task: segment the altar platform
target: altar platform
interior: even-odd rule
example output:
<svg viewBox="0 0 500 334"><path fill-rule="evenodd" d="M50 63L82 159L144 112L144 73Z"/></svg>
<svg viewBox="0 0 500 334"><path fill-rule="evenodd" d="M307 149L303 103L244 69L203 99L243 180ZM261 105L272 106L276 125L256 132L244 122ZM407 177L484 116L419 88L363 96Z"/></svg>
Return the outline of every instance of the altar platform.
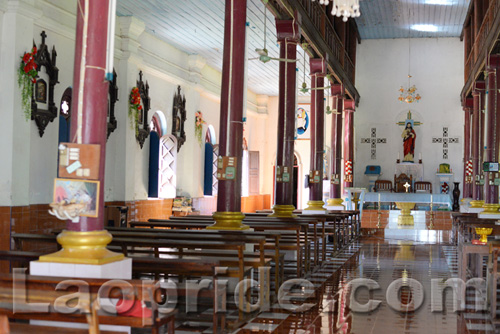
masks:
<svg viewBox="0 0 500 334"><path fill-rule="evenodd" d="M431 212L429 211L412 210L411 213L414 217L414 225L398 225L398 217L400 213L400 210L380 210L380 226L378 226L379 212L378 210L363 210L363 214L361 218L361 227L370 229L375 228L383 229L400 230L447 230L451 231L452 223L451 211L433 211L432 228L428 228L431 226Z"/></svg>
<svg viewBox="0 0 500 334"><path fill-rule="evenodd" d="M451 211L452 207L452 200L449 194L440 194L418 193L402 193L380 192L379 193L373 192L368 192L370 193L365 193L364 200L365 203L369 202L376 203L380 202L383 203L391 202L389 203L402 202L410 202L418 204L429 204L432 202L433 205L438 204L442 205L446 205Z"/></svg>

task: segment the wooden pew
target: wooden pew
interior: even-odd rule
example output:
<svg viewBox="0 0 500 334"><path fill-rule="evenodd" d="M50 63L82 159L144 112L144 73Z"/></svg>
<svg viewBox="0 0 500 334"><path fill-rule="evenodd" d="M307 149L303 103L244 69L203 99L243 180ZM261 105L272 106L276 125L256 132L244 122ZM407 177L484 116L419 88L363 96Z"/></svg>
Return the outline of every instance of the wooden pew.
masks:
<svg viewBox="0 0 500 334"><path fill-rule="evenodd" d="M295 270L298 277L302 277L308 270L308 261L307 257L303 257L303 253L302 248L306 248L307 244L307 235L304 240L301 234L304 228L308 229L307 224L303 223L261 222L251 222L245 221L250 227L257 231L280 231L281 235L280 244L279 243L280 250L291 250L297 252L297 264ZM208 219L194 220L169 220L151 219L147 222L131 222L128 224L132 227L164 228L177 229L204 229L208 226L212 225L214 222ZM291 232L295 235L293 243L289 238L293 235L289 233ZM269 250L269 245L265 247ZM288 235L284 233L288 231Z"/></svg>
<svg viewBox="0 0 500 334"><path fill-rule="evenodd" d="M275 278L275 290L277 295L280 284L283 282L283 261L284 255L280 253L280 242L281 234L276 231L254 231L250 232L244 231L217 231L204 229L204 230L189 230L189 236L198 235L205 239L208 236L223 236L223 240L233 240L244 241L248 243L258 241L258 246L261 247L260 239L251 239L247 237L265 237L265 241L264 248L272 247L274 250L272 258L274 262ZM106 229L115 237L124 237L128 236L149 237L157 239L170 235L181 236L185 234L187 230L171 229L152 229L117 227L107 227ZM188 252L184 250L183 255L199 256L202 255L205 257L210 256L226 258L234 256L234 253L227 251L222 252L216 251L210 252L206 250L201 251L194 251ZM262 256L268 257L261 249L258 253L253 252L243 254L247 258L259 258L262 266L267 266L267 262Z"/></svg>
<svg viewBox="0 0 500 334"><path fill-rule="evenodd" d="M211 299L211 304L213 311L211 320L214 326L213 330L215 334L220 325L223 332L225 325L225 313L218 313L218 305L221 300L225 306L226 291L224 287L220 287L217 283L217 268L221 267L220 262L209 262L204 259L200 261L184 259L168 259L140 256L142 257L132 257L132 271L135 277L144 274L162 274L165 278L173 275L188 278L212 277L212 288L208 289L204 289L197 293L200 298ZM42 253L21 251L0 251L0 260L9 261L21 262L27 265L31 261L37 260ZM177 286L177 296L184 296L192 291L183 286ZM194 315L190 314L191 319Z"/></svg>
<svg viewBox="0 0 500 334"><path fill-rule="evenodd" d="M245 263L244 256L245 243L241 241L217 241L198 238L200 240L193 240L194 238L187 240L183 240L173 237L170 239L152 239L127 237L129 238L115 237L108 246L118 246L126 256L131 252L133 253L135 247L147 247L152 249L155 256L159 258L160 248L169 248L176 249L181 254L183 248L194 249L196 248L203 249L233 250L237 252L238 265L237 266L236 276L240 281L244 279L245 275L250 269ZM23 233L14 233L11 235L14 240L16 245L16 250L21 250L18 245L21 245L27 241L36 242L46 242L56 244L56 235L31 234ZM258 249L263 249L264 238L261 238L262 245ZM234 272L229 271L230 274Z"/></svg>
<svg viewBox="0 0 500 334"><path fill-rule="evenodd" d="M14 311L14 301L13 276L8 274L0 274L0 314L5 315L11 319L36 320L88 323L92 326L96 324L107 324L121 326L127 326L135 328L150 328L153 334L158 334L161 327L167 324L169 333L173 334L174 330L175 311L164 313L159 311L155 284L138 280L115 281L113 285L122 288L110 290L110 298L120 298L121 289L129 291L134 295L136 301L143 301L149 303L151 310L151 317L135 317L101 312L95 313L98 306L95 302L97 294L102 285L111 280L99 279L84 279L78 278L79 282L73 281L74 286L87 286L89 291L89 303L82 302L85 308L73 313L58 313L53 307L55 300L61 296L68 295L68 291L55 289L60 282L70 279L63 277L46 277L26 275L24 283L26 289L27 303L43 302L50 304L49 312L35 312L26 310L26 312Z"/></svg>
<svg viewBox="0 0 500 334"><path fill-rule="evenodd" d="M244 219L244 223L254 229L259 231L272 230L282 231L282 241L282 245L289 241L291 236L290 234L285 234L283 231L295 231L296 246L293 250L297 252L297 276L300 277L311 270L310 261L311 257L310 252L311 247L309 242L316 242L318 236L316 226L318 222L312 219L307 219L303 220L299 219L289 220L291 219L261 217L249 217ZM182 222L189 221L191 226L194 223L207 224L203 228L214 223L212 216L200 215L199 216L177 217L172 217L168 220L158 219L150 219L149 222L166 222L177 221ZM314 223L314 231L310 231L310 222Z"/></svg>
<svg viewBox="0 0 500 334"><path fill-rule="evenodd" d="M9 332L4 332L0 331L0 333L5 334L32 334L35 332L41 333L60 334L88 334L89 330L85 329L67 328L51 326L47 326L33 325L26 323L22 323L10 322L9 325L10 329ZM128 332L106 331L100 331L99 334L125 334Z"/></svg>

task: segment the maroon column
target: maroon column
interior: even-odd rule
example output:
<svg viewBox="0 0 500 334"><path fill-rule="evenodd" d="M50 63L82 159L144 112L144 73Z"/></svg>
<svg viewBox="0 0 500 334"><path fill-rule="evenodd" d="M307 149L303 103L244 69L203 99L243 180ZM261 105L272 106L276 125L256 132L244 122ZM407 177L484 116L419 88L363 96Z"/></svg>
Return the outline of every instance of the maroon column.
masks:
<svg viewBox="0 0 500 334"><path fill-rule="evenodd" d="M296 91L296 62L279 62L279 109L277 133L278 133L277 144L277 152L275 176L275 206L275 214L278 214L279 208L284 209L280 206L288 206L290 215L293 211L293 170L295 123ZM297 44L300 39L300 29L296 22L291 20L276 20L277 35L280 46L280 58L296 60Z"/></svg>
<svg viewBox="0 0 500 334"><path fill-rule="evenodd" d="M487 89L486 93L487 99L487 109L486 120L487 128L484 129L486 134L485 145L485 151L484 156L485 162L498 162L498 144L499 146L498 134L499 118L497 106L498 93L497 74L497 69L500 62L500 57L496 56L489 56L489 64L487 67ZM484 193L485 204L498 204L498 187L493 184L495 176L495 172L486 172L485 178Z"/></svg>
<svg viewBox="0 0 500 334"><path fill-rule="evenodd" d="M473 193L473 200L482 200L483 196L482 191L482 187L479 183L479 178L481 174L480 163L480 154L482 153L480 136L482 132L481 129L481 120L482 102L481 104L482 99L481 95L484 93L485 83L481 81L474 84L474 88L472 93L473 97L473 108L472 131L472 144L471 157L473 164L473 174L474 178Z"/></svg>
<svg viewBox="0 0 500 334"><path fill-rule="evenodd" d="M353 114L355 110L355 100L344 100L344 188L348 187L352 187L353 183L353 171L354 147L353 142L354 138L353 125Z"/></svg>
<svg viewBox="0 0 500 334"><path fill-rule="evenodd" d="M465 98L464 101L464 159L463 196L463 198L472 198L472 192L473 178L471 166L472 165L471 154L471 134L472 122L473 98Z"/></svg>
<svg viewBox="0 0 500 334"><path fill-rule="evenodd" d="M317 202L322 201L323 195L323 162L324 140L324 89L314 89L324 87L324 78L326 74L326 63L324 59L310 59L311 89L311 139L310 165L309 200ZM310 202L309 209L313 206ZM317 205L314 209L320 209Z"/></svg>
<svg viewBox="0 0 500 334"><path fill-rule="evenodd" d="M224 46L223 57L222 76L219 145L219 162L223 163L224 169L218 169L218 175L219 179L217 205L217 212L214 217L218 224L220 216L226 216L221 220L231 221L224 228L232 229L237 228L243 218L241 211L242 148L244 91L245 55L245 35L247 0L225 0L225 7ZM231 215L226 213L238 213L239 224L227 217Z"/></svg>
<svg viewBox="0 0 500 334"><path fill-rule="evenodd" d="M72 106L73 117L71 117L71 138L74 143L77 139L78 117L77 113L79 100L81 93L83 102L81 132L82 144L100 144L99 182L100 180L99 198L97 203L99 216L96 218L81 216L78 223L67 222L66 226L67 230L72 231L88 232L103 229L104 221L104 186L106 135L107 127L108 83L105 79L107 36L108 8L108 0L90 0L89 5L87 38L84 42L84 24L85 0L78 0L76 36ZM85 59L85 72L82 88L80 84L81 59ZM85 42L86 48L82 49Z"/></svg>
<svg viewBox="0 0 500 334"><path fill-rule="evenodd" d="M332 85L331 91L333 98L333 107L337 112L337 114L332 114L331 137L331 160L332 172L330 186L330 199L341 199L341 186L340 182L342 173L342 166L341 162L342 158L342 129L343 125L342 123L344 87L340 84Z"/></svg>

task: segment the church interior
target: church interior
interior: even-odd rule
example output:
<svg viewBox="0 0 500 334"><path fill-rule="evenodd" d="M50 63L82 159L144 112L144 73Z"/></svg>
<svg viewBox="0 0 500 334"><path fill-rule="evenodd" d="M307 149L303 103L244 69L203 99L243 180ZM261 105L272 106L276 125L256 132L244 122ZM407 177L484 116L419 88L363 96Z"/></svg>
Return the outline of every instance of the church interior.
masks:
<svg viewBox="0 0 500 334"><path fill-rule="evenodd" d="M0 0L0 110L0 333L179 333L292 333L296 334L351 333L500 333L500 193L500 74L500 0Z"/></svg>

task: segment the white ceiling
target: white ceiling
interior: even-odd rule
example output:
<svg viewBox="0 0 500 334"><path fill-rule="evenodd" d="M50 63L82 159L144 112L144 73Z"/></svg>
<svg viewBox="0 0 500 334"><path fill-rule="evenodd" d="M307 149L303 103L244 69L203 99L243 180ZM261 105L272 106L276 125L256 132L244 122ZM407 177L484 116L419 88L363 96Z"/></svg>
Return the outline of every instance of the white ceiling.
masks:
<svg viewBox="0 0 500 334"><path fill-rule="evenodd" d="M120 16L134 16L145 23L147 31L188 54L198 54L205 58L210 66L221 71L222 65L224 18L224 0L118 0L116 13ZM432 33L411 32L411 37L459 37L461 29L470 0L449 0L452 5L430 5L429 1L446 1L444 0L360 0L361 16L356 19L362 39L375 38L408 38L409 24L435 24L439 26L438 32ZM248 88L257 94L262 94L274 96L278 95L278 61L271 61L264 64L257 60L248 61ZM263 48L264 24L264 6L261 0L248 0L247 17L247 57L251 58L256 56L255 48ZM279 57L279 48L276 42L275 19L268 10L266 15L267 33L267 48L271 57ZM298 87L303 82L304 54L299 46L297 63ZM309 61L305 60L306 73ZM307 74L305 81L310 82Z"/></svg>

